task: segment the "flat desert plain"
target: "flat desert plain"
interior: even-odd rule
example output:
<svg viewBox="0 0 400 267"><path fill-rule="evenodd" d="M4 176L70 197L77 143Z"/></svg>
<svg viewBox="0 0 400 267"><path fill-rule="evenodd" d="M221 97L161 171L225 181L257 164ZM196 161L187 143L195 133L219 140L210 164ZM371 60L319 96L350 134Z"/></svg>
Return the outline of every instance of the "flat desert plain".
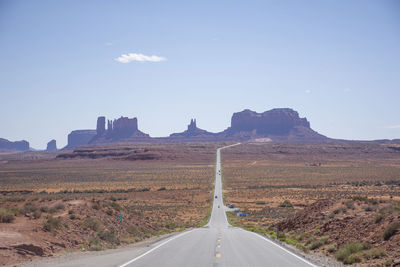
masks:
<svg viewBox="0 0 400 267"><path fill-rule="evenodd" d="M307 253L316 253L333 257L344 263L360 263L366 266L390 266L400 262L400 152L398 146L369 143L305 144L288 143L284 144L271 143L267 144L253 143L233 147L223 151L222 155L225 202L234 205L241 213L245 213L247 217L239 217L233 212L228 214L232 224L265 234L280 241L290 244Z"/></svg>
<svg viewBox="0 0 400 267"><path fill-rule="evenodd" d="M0 156L0 242L0 264L11 264L54 255L65 251L84 250L99 250L136 242L149 237L193 227L197 227L205 224L209 215L214 177L216 147L224 144L120 144L111 146L79 149L73 151L63 151L55 153L41 152L7 153Z"/></svg>

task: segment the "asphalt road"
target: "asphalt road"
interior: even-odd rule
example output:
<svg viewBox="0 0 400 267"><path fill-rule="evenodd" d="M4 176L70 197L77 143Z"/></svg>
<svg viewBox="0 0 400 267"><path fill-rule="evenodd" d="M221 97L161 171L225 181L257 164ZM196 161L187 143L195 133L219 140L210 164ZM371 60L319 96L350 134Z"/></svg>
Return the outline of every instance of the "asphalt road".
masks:
<svg viewBox="0 0 400 267"><path fill-rule="evenodd" d="M149 245L129 249L104 252L101 254L62 261L50 263L48 266L112 266L127 267L152 266L174 267L178 266L193 267L204 267L208 266L217 267L222 266L233 267L238 266L242 267L247 266L317 266L258 234L234 227L228 223L223 202L221 172L221 161L220 150L228 147L217 149L215 187L214 200L210 220L206 226L177 234ZM43 263L37 266L47 266Z"/></svg>

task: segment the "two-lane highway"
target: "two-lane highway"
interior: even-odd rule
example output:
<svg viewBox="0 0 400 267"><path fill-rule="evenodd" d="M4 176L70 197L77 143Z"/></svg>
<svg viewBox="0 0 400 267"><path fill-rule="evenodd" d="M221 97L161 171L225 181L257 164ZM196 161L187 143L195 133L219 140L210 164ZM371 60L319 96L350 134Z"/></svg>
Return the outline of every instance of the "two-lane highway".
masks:
<svg viewBox="0 0 400 267"><path fill-rule="evenodd" d="M209 222L205 227L182 232L148 246L143 246L130 249L124 249L113 251L106 251L101 254L87 256L56 262L33 264L33 266L99 266L140 267L148 266L153 267L175 267L179 266L186 267L214 267L225 266L229 267L262 266L294 266L298 267L309 266L316 266L303 258L289 251L270 240L258 234L241 229L230 225L227 220L225 207L223 201L221 173L221 150L231 146L217 149L216 162L215 185L212 210Z"/></svg>
<svg viewBox="0 0 400 267"><path fill-rule="evenodd" d="M227 220L223 198L221 172L221 150L231 146L227 146L217 150L216 163L214 198L211 215L210 219L206 227L192 230L181 234L160 244L161 246L156 248L145 255L137 257L119 266L121 267L156 266L191 266L195 267L214 266L227 266L231 267L238 266L316 266L311 263L258 234L254 233L238 228L230 226Z"/></svg>

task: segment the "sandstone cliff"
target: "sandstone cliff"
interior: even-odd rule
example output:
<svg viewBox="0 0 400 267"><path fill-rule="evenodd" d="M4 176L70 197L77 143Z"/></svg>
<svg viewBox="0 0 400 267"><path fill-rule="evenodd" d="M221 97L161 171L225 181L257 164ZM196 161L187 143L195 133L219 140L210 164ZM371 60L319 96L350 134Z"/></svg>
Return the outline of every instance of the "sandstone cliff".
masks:
<svg viewBox="0 0 400 267"><path fill-rule="evenodd" d="M72 148L83 145L88 144L91 139L95 136L96 136L96 130L74 130L76 131L72 131L68 136L68 143L66 147L67 149Z"/></svg>
<svg viewBox="0 0 400 267"><path fill-rule="evenodd" d="M29 142L25 141L26 140L12 142L6 139L2 138L0 138L0 151L26 151L30 149L29 144Z"/></svg>
<svg viewBox="0 0 400 267"><path fill-rule="evenodd" d="M107 129L105 129L105 117L99 117L97 123L97 127L96 134L89 142L89 144L114 143L115 142L133 142L150 141L150 136L142 132L138 129L138 121L136 117L135 118L121 117L112 121L108 119L107 125Z"/></svg>
<svg viewBox="0 0 400 267"><path fill-rule="evenodd" d="M330 139L311 129L309 121L305 118L300 118L298 112L288 108L279 108L259 113L247 109L241 112L234 113L231 120L231 126L224 131L218 134L220 138L228 140L246 141L256 141L261 139L279 142L326 142Z"/></svg>
<svg viewBox="0 0 400 267"><path fill-rule="evenodd" d="M46 152L47 151L56 151L57 149L56 140L52 139L54 140L49 141L47 144Z"/></svg>

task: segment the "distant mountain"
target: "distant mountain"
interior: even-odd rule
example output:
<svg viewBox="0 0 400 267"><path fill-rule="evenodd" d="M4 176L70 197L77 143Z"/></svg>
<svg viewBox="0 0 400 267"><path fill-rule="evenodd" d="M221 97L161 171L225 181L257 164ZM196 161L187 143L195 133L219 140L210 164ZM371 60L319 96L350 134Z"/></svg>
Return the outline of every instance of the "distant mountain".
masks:
<svg viewBox="0 0 400 267"><path fill-rule="evenodd" d="M25 141L26 140L12 142L6 139L2 138L0 138L0 151L26 151L30 149L29 146L29 142Z"/></svg>
<svg viewBox="0 0 400 267"><path fill-rule="evenodd" d="M309 121L305 118L300 118L298 112L288 108L276 108L262 113L258 113L247 109L240 112L234 113L231 119L231 126L224 131L218 134L219 138L227 140L247 141L268 140L278 142L328 142L330 139L322 135L311 129Z"/></svg>
<svg viewBox="0 0 400 267"><path fill-rule="evenodd" d="M71 148L80 146L94 145L123 142L223 142L227 141L232 142L236 141L275 142L330 142L334 140L322 135L311 129L309 121L305 118L300 118L298 112L288 108L279 108L259 113L247 109L240 112L234 113L231 119L231 126L222 132L214 133L198 128L195 118L191 120L185 131L178 133L174 133L167 137L153 138L139 130L137 118L120 117L114 120L108 120L106 129L106 118L102 116L97 118L97 123L96 130L77 130L70 133L68 137L68 144L65 148Z"/></svg>

